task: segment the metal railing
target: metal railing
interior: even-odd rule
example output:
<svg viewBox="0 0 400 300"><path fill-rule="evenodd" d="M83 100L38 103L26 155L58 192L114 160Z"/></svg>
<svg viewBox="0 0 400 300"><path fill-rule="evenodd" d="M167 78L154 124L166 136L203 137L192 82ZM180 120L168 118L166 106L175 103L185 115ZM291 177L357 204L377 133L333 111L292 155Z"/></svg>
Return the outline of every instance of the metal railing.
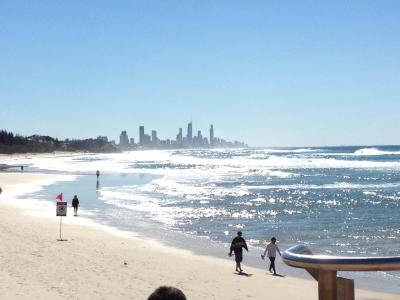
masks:
<svg viewBox="0 0 400 300"><path fill-rule="evenodd" d="M354 280L343 278L337 276L337 271L377 271L400 270L400 257L346 257L322 255L313 255L311 251L305 245L296 245L283 252L282 258L285 264L293 267L306 269L318 282L319 300L354 300Z"/></svg>

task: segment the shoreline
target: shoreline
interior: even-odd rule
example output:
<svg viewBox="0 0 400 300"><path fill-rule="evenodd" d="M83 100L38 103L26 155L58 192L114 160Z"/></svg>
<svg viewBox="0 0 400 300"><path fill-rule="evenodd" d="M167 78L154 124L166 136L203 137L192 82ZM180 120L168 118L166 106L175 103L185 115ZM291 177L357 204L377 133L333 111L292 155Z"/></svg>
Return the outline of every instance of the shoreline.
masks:
<svg viewBox="0 0 400 300"><path fill-rule="evenodd" d="M0 256L4 267L0 272L0 279L4 283L0 289L0 296L9 299L26 299L35 297L44 299L87 298L145 299L158 286L164 284L176 286L182 289L189 299L241 299L245 297L253 299L261 299L268 291L270 299L308 299L317 298L317 283L311 280L292 277L278 278L268 275L261 269L246 266L245 271L254 275L250 277L233 275L234 263L225 259L199 255L192 252L163 245L153 240L128 234L118 234L113 230L108 231L102 226L89 226L76 221L72 218L63 224L63 233L68 242L58 242L59 219L55 217L47 218L33 216L25 209L12 206L12 198L32 190L43 184L52 184L58 175L7 172L0 175L3 192L0 196L0 210L4 216L0 221L2 229L1 238L4 242L0 248ZM396 295L356 289L357 299L397 299ZM75 286L69 283L75 279L85 278L84 282L79 281ZM128 261L128 266L124 268L123 261ZM271 292L271 286L275 287Z"/></svg>

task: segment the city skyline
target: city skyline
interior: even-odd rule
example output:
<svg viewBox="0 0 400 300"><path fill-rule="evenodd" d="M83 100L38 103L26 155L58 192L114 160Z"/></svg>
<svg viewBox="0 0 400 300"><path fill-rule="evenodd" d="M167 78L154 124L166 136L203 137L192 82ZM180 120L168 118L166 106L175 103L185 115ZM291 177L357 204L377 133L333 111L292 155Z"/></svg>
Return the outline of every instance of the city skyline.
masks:
<svg viewBox="0 0 400 300"><path fill-rule="evenodd" d="M197 134L193 136L193 123L191 120L187 125L186 137L184 136L182 127L179 128L175 139L171 138L165 138L163 139L158 136L157 130L151 128L151 135L146 133L145 126L141 125L139 127L138 139L130 137L127 130L122 130L119 137L119 141L117 144L116 140L112 140L113 143L124 149L131 148L200 148L223 147L249 147L246 143L237 140L231 141L226 140L220 137L215 137L214 132L214 125L211 124L208 131L208 137L203 135L202 130L197 130ZM99 136L100 139L108 138L104 136Z"/></svg>
<svg viewBox="0 0 400 300"><path fill-rule="evenodd" d="M85 138L104 135L117 139L121 129L136 128L136 124L156 128L159 136L174 138L181 121L193 118L199 128L207 128L212 122L218 129L218 135L230 140L242 139L252 146L306 146L400 144L398 115L400 104L400 1L336 1L332 2L272 1L184 1L156 1L146 2L121 0L117 3L101 0L94 3L78 1L45 1L22 2L5 0L0 3L0 128L24 135L42 134L61 138Z"/></svg>

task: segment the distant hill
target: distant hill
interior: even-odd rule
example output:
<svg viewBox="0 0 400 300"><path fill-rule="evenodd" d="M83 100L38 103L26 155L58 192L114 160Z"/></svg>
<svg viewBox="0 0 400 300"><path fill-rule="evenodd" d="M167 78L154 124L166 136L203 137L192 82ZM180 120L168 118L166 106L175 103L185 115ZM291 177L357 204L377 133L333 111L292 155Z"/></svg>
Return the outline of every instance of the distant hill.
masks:
<svg viewBox="0 0 400 300"><path fill-rule="evenodd" d="M35 135L26 137L2 130L0 132L0 153L6 154L19 153L41 153L59 151L84 151L101 153L118 152L119 150L111 143L101 138L93 139L82 139L84 140L75 139L71 140L67 139L63 141L47 136Z"/></svg>

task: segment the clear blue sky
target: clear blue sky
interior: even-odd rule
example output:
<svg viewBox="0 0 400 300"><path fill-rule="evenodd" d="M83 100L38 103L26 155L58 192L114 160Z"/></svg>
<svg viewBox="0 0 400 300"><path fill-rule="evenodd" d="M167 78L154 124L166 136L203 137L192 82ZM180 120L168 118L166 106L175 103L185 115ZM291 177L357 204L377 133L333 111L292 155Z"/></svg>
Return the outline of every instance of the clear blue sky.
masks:
<svg viewBox="0 0 400 300"><path fill-rule="evenodd" d="M354 144L400 144L400 1L171 1L56 1L14 1L0 1L0 128L26 135L37 133L60 137L94 137L105 134L114 140L124 128L131 137L137 138L139 125L145 125L146 131L157 129L161 138L174 138L179 127L186 129L186 123L192 118L194 130L202 129L204 135L212 122L215 126L217 136L245 141L254 146L329 145Z"/></svg>

